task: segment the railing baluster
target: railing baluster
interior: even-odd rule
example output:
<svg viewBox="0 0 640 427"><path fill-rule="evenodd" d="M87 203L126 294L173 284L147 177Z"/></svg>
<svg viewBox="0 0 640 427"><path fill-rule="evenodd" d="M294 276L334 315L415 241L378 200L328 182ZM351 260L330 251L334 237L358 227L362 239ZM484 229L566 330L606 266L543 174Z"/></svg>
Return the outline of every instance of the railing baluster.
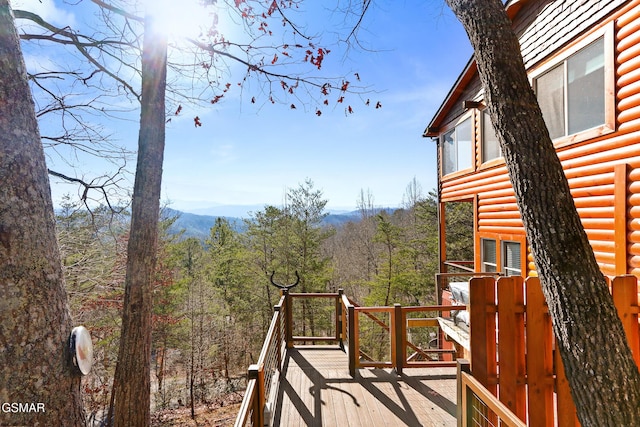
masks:
<svg viewBox="0 0 640 427"><path fill-rule="evenodd" d="M278 306L274 306L274 311L277 315L276 337L277 349L276 353L277 361L277 368L279 372L281 372L282 366L282 355L280 350L281 346L280 344L282 341L281 331L282 317L281 306L277 305Z"/></svg>

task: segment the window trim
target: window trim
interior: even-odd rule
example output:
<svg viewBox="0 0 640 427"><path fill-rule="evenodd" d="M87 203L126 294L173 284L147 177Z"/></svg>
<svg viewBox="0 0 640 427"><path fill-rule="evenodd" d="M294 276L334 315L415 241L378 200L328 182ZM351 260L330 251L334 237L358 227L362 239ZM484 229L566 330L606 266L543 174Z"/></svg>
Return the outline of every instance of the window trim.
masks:
<svg viewBox="0 0 640 427"><path fill-rule="evenodd" d="M604 135L615 131L616 115L615 83L614 36L614 23L610 22L562 50L547 61L529 71L529 78L532 88L536 88L536 80L548 71L565 62L568 58L597 40L603 37L604 49L604 87L605 115L603 124L572 134L563 136L553 139L554 146L558 148Z"/></svg>
<svg viewBox="0 0 640 427"><path fill-rule="evenodd" d="M526 278L531 274L529 267L529 250L525 234L505 234L480 231L476 233L474 249L474 258L475 262L474 269L479 272L483 272L483 253L482 240L494 240L496 243L496 262L499 274L504 274L503 267L503 259L504 255L503 246L503 242L508 242L519 243L521 251L520 260L521 275Z"/></svg>
<svg viewBox="0 0 640 427"><path fill-rule="evenodd" d="M479 120L478 118L480 129L477 143L479 147L481 164L484 167L492 166L497 164L504 163L504 156L502 150L498 140L498 147L500 154L498 157L490 158L492 159L485 160L485 154L484 150L485 146L485 117L491 120L488 111L483 109L478 114ZM495 134L495 128L494 131Z"/></svg>
<svg viewBox="0 0 640 427"><path fill-rule="evenodd" d="M508 274L507 269L512 270L516 270L513 268L505 266L507 261L506 249L506 245L510 243L519 245L520 259L520 267L519 265L520 276L523 276L523 249L523 244L517 240L505 239L500 241L500 252L501 256L500 273L506 276L511 276L511 274ZM524 248L526 251L526 246Z"/></svg>
<svg viewBox="0 0 640 427"><path fill-rule="evenodd" d="M445 128L441 131L438 137L439 150L440 160L439 164L440 170L440 178L450 178L465 174L476 170L476 152L477 148L476 121L476 113L472 110L461 116L458 120L452 122ZM445 174L444 171L444 165L445 161L444 156L444 136L466 121L466 120L470 120L471 135L471 166L467 168L461 169Z"/></svg>
<svg viewBox="0 0 640 427"><path fill-rule="evenodd" d="M486 272L491 273L499 271L499 263L500 257L498 253L499 243L500 241L494 238L484 237L480 237L480 272ZM490 263L485 260L485 248L484 241L490 241L494 242L496 251L495 256L495 263ZM491 265L495 268L493 272L485 270L485 265Z"/></svg>

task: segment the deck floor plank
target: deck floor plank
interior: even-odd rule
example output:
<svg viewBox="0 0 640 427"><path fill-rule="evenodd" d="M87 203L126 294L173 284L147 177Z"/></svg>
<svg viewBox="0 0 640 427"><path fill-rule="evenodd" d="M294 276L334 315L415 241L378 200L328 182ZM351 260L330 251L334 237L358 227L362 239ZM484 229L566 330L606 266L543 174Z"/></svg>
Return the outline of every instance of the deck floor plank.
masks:
<svg viewBox="0 0 640 427"><path fill-rule="evenodd" d="M335 346L310 346L289 349L276 404L274 426L290 427L303 426L351 426L355 427L384 426L436 426L443 427L456 426L455 410L456 389L454 368L406 368L401 376L388 369L360 369L354 379L348 373L347 355Z"/></svg>
<svg viewBox="0 0 640 427"><path fill-rule="evenodd" d="M327 425L332 425L339 426L344 424L343 420L348 419L349 415L349 407L350 403L344 401L348 396L345 394L346 390L342 387L336 387L328 383L326 390L331 399L332 410L328 409L325 413L329 414ZM327 381L335 380L341 380L340 373L335 369L328 372ZM359 421L354 427L360 427Z"/></svg>

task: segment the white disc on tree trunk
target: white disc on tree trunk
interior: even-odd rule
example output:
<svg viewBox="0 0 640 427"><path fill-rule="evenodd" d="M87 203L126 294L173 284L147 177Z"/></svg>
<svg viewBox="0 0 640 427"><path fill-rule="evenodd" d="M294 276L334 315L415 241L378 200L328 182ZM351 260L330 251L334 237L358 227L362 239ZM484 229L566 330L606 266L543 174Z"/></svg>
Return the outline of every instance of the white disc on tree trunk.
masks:
<svg viewBox="0 0 640 427"><path fill-rule="evenodd" d="M71 337L73 362L83 375L87 375L91 370L93 362L93 347L91 337L89 331L83 326L74 327L71 333Z"/></svg>

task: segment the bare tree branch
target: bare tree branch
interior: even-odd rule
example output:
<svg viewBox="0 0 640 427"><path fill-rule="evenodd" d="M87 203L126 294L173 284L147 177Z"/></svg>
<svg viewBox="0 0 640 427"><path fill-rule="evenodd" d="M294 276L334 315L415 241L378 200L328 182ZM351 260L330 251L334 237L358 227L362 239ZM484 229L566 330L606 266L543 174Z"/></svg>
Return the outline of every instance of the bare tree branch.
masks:
<svg viewBox="0 0 640 427"><path fill-rule="evenodd" d="M74 33L66 29L58 28L47 22L38 15L34 13L22 10L14 10L15 19L26 19L31 21L52 32L51 36L21 35L21 39L41 39L45 38L51 41L63 44L70 44L76 47L79 52L92 64L99 70L103 72L119 83L124 87L140 101L140 95L128 82L109 70L97 61L86 49L86 47L99 47L102 45L116 43L112 41L93 41L89 43L85 43L81 42L79 37ZM70 40L60 40L55 38L54 35L62 35Z"/></svg>

